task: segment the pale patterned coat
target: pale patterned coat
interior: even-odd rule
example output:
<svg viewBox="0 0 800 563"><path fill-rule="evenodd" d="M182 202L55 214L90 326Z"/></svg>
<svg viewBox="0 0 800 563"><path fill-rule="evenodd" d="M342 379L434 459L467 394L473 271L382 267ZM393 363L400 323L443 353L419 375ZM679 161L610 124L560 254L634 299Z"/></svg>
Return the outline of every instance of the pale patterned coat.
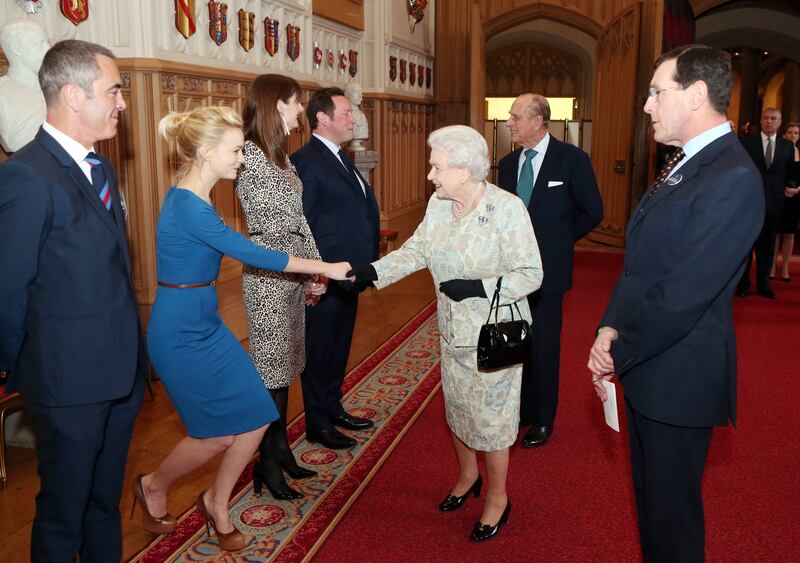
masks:
<svg viewBox="0 0 800 563"><path fill-rule="evenodd" d="M437 291L438 320L442 343L442 378L448 424L455 434L470 447L485 451L501 450L511 445L517 437L522 364L493 372L478 372L476 362L476 346L480 328L486 322L491 299L471 298L456 303L437 290L440 282L455 279L481 279L488 298L493 295L498 277L502 275L501 305L516 303L524 318L532 321L526 296L540 287L543 275L538 247L528 213L521 199L487 183L485 192L476 209L457 222L452 218L452 201L431 197L423 220L412 236L398 249L373 264L378 275L376 287L381 288L425 267L431 272ZM510 319L510 307L502 307L499 319Z"/></svg>

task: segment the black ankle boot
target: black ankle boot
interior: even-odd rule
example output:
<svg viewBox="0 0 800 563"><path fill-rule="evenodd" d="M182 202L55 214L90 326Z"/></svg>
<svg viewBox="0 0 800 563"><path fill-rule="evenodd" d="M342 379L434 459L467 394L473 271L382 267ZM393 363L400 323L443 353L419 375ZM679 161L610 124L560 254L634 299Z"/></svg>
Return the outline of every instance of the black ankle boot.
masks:
<svg viewBox="0 0 800 563"><path fill-rule="evenodd" d="M284 479L279 466L276 473L275 468L270 469L266 469L260 461L254 465L252 474L254 491L256 495L262 495L263 485L266 485L272 496L277 500L290 500L304 498L303 494L291 488Z"/></svg>
<svg viewBox="0 0 800 563"><path fill-rule="evenodd" d="M455 510L461 507L464 502L469 495L473 494L476 498L479 497L482 485L482 478L480 474L476 480L467 492L463 495L457 496L450 494L439 504L439 511L443 512L447 512Z"/></svg>
<svg viewBox="0 0 800 563"><path fill-rule="evenodd" d="M286 418L288 406L288 388L271 389L270 392L279 414L279 419L271 423L269 431L273 432L272 438L273 454L282 468L288 475L294 479L305 479L317 475L317 472L305 468L299 465L294 457L288 442L286 422Z"/></svg>

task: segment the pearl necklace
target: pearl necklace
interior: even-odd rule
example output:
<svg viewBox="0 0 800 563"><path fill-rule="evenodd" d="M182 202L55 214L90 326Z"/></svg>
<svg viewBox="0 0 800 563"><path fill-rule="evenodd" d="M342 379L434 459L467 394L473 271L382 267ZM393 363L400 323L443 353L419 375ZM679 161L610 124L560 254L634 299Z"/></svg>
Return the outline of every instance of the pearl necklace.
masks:
<svg viewBox="0 0 800 563"><path fill-rule="evenodd" d="M473 204L475 201L477 196L482 190L486 183L482 181L474 191L468 203L461 207L461 211L457 210L455 201L452 201L451 206L451 211L454 221L459 221L471 212Z"/></svg>

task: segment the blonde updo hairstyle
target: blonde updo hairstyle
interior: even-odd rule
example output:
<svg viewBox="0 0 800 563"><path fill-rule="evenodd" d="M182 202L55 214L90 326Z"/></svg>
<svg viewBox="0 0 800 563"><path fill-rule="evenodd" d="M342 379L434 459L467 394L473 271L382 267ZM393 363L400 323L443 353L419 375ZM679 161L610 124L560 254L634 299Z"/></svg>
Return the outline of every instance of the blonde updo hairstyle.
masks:
<svg viewBox="0 0 800 563"><path fill-rule="evenodd" d="M176 151L182 162L181 166L175 175L176 183L185 177L198 160L198 151L202 145L213 146L219 143L227 131L233 128L241 129L243 124L241 116L234 109L224 106L209 106L197 108L186 112L173 112L161 119L158 128L159 134L168 141L174 138Z"/></svg>

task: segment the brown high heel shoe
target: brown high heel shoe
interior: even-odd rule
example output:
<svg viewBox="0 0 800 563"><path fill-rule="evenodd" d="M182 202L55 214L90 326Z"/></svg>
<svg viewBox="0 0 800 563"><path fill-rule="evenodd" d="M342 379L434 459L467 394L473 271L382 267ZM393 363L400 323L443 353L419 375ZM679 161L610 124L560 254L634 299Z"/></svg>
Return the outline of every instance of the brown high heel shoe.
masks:
<svg viewBox="0 0 800 563"><path fill-rule="evenodd" d="M142 527L148 532L159 535L172 533L175 529L177 524L176 520L171 514L167 513L160 517L155 517L151 514L147 505L142 480L144 475L140 474L134 480L131 486L134 499L132 506L130 518L132 519L137 504L140 505L142 513Z"/></svg>
<svg viewBox="0 0 800 563"><path fill-rule="evenodd" d="M245 537L243 533L234 526L232 532L224 533L218 531L215 522L208 512L204 498L205 491L198 496L196 503L196 507L205 518L207 531L208 535L211 536L211 528L213 528L217 535L220 548L226 551L238 551L245 547Z"/></svg>

